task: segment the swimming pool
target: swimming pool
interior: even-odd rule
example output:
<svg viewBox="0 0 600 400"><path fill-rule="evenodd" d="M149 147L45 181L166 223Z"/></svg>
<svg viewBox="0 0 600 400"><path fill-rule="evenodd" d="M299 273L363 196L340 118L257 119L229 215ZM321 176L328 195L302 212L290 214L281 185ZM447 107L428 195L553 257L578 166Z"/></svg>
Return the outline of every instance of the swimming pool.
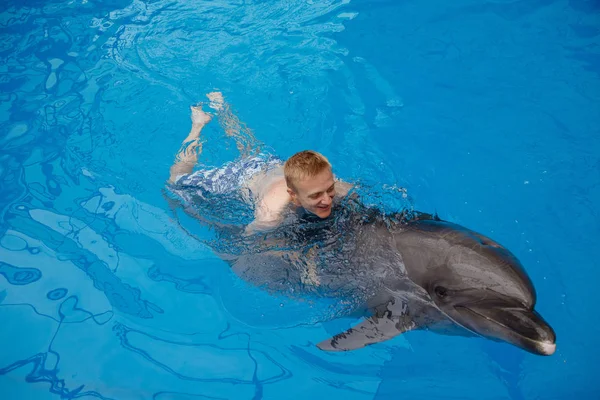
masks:
<svg viewBox="0 0 600 400"><path fill-rule="evenodd" d="M312 0L276 2L97 1L3 2L1 9L0 198L2 217L0 244L0 339L0 394L9 399L104 398L116 399L299 398L387 399L392 398L599 398L594 372L599 353L594 341L599 333L595 294L599 274L592 252L599 238L600 162L600 9L596 1L464 1L452 2ZM215 88L221 90L238 115L274 153L284 158L306 147L326 153L340 177L371 186L389 207L405 204L398 187L406 188L414 206L489 235L516 253L536 285L539 310L557 332L557 353L541 358L510 346L481 339L445 336L419 331L359 351L333 354L319 351L313 345L357 320L345 318L319 323L319 311L304 303L266 294L238 280L212 252L196 240L212 234L188 220L175 221L161 192L174 155L190 127L189 108ZM217 165L235 156L235 146L215 122L206 127L205 161Z"/></svg>

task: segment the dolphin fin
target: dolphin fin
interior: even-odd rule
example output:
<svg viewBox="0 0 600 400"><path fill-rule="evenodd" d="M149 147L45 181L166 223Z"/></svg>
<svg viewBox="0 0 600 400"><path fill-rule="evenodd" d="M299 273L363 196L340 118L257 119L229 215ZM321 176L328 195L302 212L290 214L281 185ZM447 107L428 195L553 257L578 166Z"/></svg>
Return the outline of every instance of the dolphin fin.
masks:
<svg viewBox="0 0 600 400"><path fill-rule="evenodd" d="M317 347L325 351L344 351L353 350L384 341L388 340L396 336L415 328L416 324L411 320L407 314L403 314L398 316L390 316L389 312L382 317L373 316L368 318L354 327L327 340L320 342Z"/></svg>

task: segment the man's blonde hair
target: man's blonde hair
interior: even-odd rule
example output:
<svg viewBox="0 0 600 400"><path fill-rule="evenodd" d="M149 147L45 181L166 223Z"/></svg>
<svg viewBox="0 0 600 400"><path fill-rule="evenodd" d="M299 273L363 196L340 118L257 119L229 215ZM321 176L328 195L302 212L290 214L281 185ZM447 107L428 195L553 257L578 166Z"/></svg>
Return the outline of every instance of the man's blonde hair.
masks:
<svg viewBox="0 0 600 400"><path fill-rule="evenodd" d="M327 158L320 153L310 150L305 150L295 154L286 161L284 167L284 173L286 181L288 187L295 190L294 183L307 178L313 177L327 169L331 170L331 165Z"/></svg>

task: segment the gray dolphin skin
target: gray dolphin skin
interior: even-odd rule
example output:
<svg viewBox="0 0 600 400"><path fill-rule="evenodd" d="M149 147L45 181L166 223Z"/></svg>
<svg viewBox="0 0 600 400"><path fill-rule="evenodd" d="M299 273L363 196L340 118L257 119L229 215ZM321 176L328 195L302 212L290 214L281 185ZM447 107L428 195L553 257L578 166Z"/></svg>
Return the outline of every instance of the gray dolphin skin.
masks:
<svg viewBox="0 0 600 400"><path fill-rule="evenodd" d="M427 324L436 323L435 318L423 319L424 315L415 315L414 311L449 320L473 333L492 339L509 343L535 354L552 355L556 348L556 339L554 331L534 309L536 301L536 293L531 281L514 255L493 240L458 225L442 221L421 220L409 223L393 233L390 238L402 259L402 265L407 277L398 284L386 286L388 298L378 304L370 305L375 314L355 327L317 345L320 349L332 351L351 350L392 338L410 330L424 327L423 322ZM406 289L413 291L412 296L406 296Z"/></svg>
<svg viewBox="0 0 600 400"><path fill-rule="evenodd" d="M324 351L349 351L391 339L410 330L427 329L446 334L477 336L508 343L537 355L552 355L556 348L556 336L549 324L535 311L536 293L532 283L518 259L507 249L491 239L471 230L427 214L415 212L391 215L354 203L334 210L335 217L323 220L300 221L272 232L247 238L235 253L228 247L228 254L222 254L239 277L266 290L288 293L351 298L357 305L352 313L360 312L364 319L356 326L316 345ZM311 262L315 267L318 284L307 284L302 281L303 270Z"/></svg>

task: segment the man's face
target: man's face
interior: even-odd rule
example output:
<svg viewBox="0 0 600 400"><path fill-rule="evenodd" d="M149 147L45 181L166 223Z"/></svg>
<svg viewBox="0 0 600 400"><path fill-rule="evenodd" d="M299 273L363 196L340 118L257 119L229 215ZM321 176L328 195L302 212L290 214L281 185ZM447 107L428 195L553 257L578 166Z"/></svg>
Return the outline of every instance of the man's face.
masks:
<svg viewBox="0 0 600 400"><path fill-rule="evenodd" d="M295 182L295 190L288 187L288 191L294 204L302 207L309 212L316 215L321 218L327 218L331 213L333 196L335 196L335 183L333 174L331 169L327 168L315 176Z"/></svg>

